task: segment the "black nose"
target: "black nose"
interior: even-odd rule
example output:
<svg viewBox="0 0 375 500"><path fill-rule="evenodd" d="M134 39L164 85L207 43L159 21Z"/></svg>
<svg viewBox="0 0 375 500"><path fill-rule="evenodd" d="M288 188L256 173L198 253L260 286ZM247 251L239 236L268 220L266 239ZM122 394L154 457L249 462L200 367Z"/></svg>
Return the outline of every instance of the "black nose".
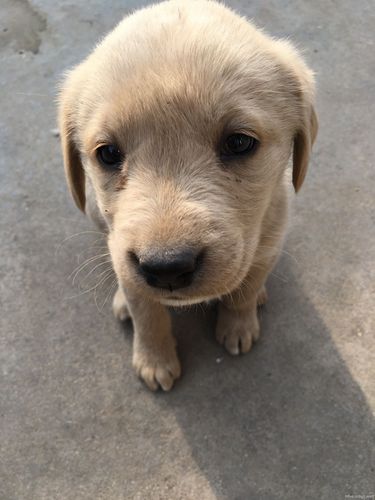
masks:
<svg viewBox="0 0 375 500"><path fill-rule="evenodd" d="M140 271L150 286L160 288L167 289L171 291L181 288L189 286L193 280L194 274L200 261L200 254L193 250L189 249L175 249L149 254L138 259L133 253L133 261L136 259Z"/></svg>

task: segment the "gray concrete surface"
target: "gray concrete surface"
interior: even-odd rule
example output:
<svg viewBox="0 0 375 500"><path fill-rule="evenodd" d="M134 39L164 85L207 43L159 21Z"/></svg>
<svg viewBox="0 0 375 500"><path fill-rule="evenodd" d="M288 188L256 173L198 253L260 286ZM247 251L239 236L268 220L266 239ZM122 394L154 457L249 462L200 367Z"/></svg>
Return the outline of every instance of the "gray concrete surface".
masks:
<svg viewBox="0 0 375 500"><path fill-rule="evenodd" d="M89 224L74 207L65 187L58 138L54 137L56 85L63 71L86 55L95 42L141 1L100 1L0 0L0 137L1 145L0 168L1 238L0 242L1 360L0 496L1 500L26 499L226 499L230 500L325 499L364 498L375 494L374 449L375 364L374 357L375 226L374 222L375 136L375 22L373 1L273 0L268 2L228 0L228 4L254 19L271 34L288 36L305 50L305 56L317 73L320 133L306 184L297 199L285 252L269 281L270 302L262 311L262 338L250 355L232 360L213 339L214 310L197 309L175 315L175 328L185 374L171 394L150 394L132 373L131 362L131 326L120 326L112 317L105 287L95 295L82 292L89 287L84 270L78 277L79 285L72 285L71 273L82 260L99 251Z"/></svg>

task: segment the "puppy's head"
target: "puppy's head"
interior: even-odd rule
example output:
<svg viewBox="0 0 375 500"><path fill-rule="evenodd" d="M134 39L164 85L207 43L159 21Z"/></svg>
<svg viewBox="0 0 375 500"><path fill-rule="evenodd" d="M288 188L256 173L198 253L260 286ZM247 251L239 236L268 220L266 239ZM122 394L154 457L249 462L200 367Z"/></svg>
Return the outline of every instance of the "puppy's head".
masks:
<svg viewBox="0 0 375 500"><path fill-rule="evenodd" d="M67 180L78 207L85 210L85 186L88 181L93 185L98 207L108 226L110 251L117 276L124 287L135 287L146 296L173 305L197 302L225 294L237 287L247 274L259 240L263 218L284 175L289 157L293 151L293 184L297 191L303 182L317 125L313 106L313 75L288 43L269 39L250 24L216 2L188 2L170 1L141 11L125 19L65 81L60 99L60 123Z"/></svg>

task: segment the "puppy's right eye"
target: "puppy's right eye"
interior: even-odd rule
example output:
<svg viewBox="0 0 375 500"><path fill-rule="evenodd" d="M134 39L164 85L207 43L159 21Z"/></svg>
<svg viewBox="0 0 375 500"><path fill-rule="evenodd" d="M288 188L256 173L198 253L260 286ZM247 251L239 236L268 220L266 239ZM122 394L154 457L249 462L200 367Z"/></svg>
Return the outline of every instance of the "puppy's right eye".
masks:
<svg viewBox="0 0 375 500"><path fill-rule="evenodd" d="M104 145L99 147L96 151L96 155L98 160L104 168L117 169L121 169L122 164L124 156L118 147L115 145L109 144L111 145Z"/></svg>
<svg viewBox="0 0 375 500"><path fill-rule="evenodd" d="M223 145L222 149L222 153L224 157L241 156L254 152L258 144L258 140L251 136L241 133L236 133L227 137Z"/></svg>

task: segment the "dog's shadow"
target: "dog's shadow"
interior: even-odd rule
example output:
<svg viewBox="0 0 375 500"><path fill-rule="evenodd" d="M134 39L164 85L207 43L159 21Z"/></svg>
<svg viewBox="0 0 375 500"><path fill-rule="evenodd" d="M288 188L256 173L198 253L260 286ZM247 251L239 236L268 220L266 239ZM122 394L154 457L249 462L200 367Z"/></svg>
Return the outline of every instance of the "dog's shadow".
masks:
<svg viewBox="0 0 375 500"><path fill-rule="evenodd" d="M286 259L282 259L277 268L290 277L287 284L272 275L268 284L270 298L266 307L260 311L262 331L261 338L250 354L236 358L230 356L214 341L215 308L199 308L173 314L175 331L178 338L179 352L183 368L183 376L169 394L160 393L156 395L157 402L164 410L173 411L188 443L193 457L218 498L237 499L297 499L345 498L345 495L372 493L374 472L371 468L375 429L374 420L361 389L354 380L334 344L327 328L319 317L313 305L301 290Z"/></svg>

